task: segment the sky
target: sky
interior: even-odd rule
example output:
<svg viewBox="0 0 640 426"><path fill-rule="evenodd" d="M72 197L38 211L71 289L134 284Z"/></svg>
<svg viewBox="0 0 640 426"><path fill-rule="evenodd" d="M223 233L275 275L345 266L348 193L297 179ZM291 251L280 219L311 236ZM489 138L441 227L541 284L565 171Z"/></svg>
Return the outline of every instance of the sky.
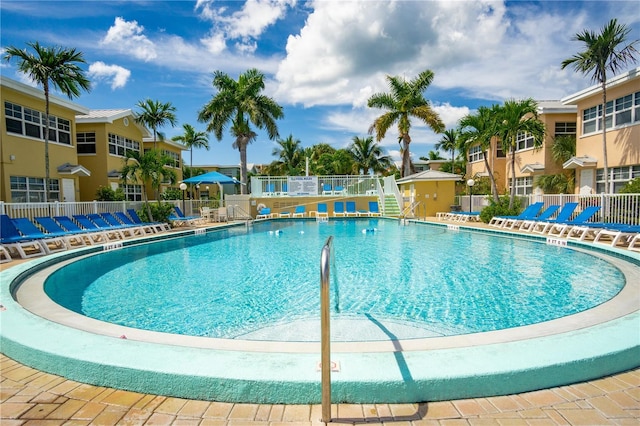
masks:
<svg viewBox="0 0 640 426"><path fill-rule="evenodd" d="M285 117L277 122L280 138L297 138L303 147L325 142L336 148L347 148L354 137L367 137L370 125L383 111L367 107L367 99L374 93L389 92L386 76L401 76L409 80L428 68L435 76L424 95L449 129L456 127L458 120L483 105L489 106L510 99L558 100L592 85L591 79L569 68L561 70L560 63L585 48L572 37L586 29L599 31L612 17L632 29L630 39L640 39L640 8L635 1L568 1L406 0L394 1L358 0L204 0L190 1L120 0L62 1L4 0L0 2L0 55L9 46L25 48L28 42L79 49L87 60L83 67L92 83L92 89L73 101L90 109L136 109L136 103L147 98L175 105L178 126L160 128L167 138L182 134L183 123L205 132L207 124L197 122L198 111L216 94L211 82L215 71L221 71L233 78L253 67L265 74L265 93L283 107ZM193 153L193 165L239 165L239 152L232 148L233 138L227 131L220 142L209 133L210 150L196 149ZM442 137L414 119L411 130L413 159L426 155ZM247 148L248 162L266 164L276 160L271 151L278 145L259 130L257 139ZM393 126L381 144L387 154L400 161L397 129ZM0 74L31 85L17 70L17 61L1 61ZM189 164L189 151L182 154Z"/></svg>

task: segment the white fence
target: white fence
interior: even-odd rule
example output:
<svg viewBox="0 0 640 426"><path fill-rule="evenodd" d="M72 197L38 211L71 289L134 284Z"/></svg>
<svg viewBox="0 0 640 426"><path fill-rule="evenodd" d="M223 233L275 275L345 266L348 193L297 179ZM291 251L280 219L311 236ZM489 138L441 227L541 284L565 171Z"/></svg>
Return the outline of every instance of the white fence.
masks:
<svg viewBox="0 0 640 426"><path fill-rule="evenodd" d="M551 205L563 205L571 201L579 204L575 214L577 214L588 206L601 206L601 210L590 220L593 222L606 222L621 223L633 225L640 225L640 194L601 194L593 195L561 194L533 195L517 197L522 201L522 206L525 207L535 202L543 202L545 208ZM480 211L490 203L491 196L485 195L472 195L471 210L469 207L469 196L458 196L458 203L462 211Z"/></svg>

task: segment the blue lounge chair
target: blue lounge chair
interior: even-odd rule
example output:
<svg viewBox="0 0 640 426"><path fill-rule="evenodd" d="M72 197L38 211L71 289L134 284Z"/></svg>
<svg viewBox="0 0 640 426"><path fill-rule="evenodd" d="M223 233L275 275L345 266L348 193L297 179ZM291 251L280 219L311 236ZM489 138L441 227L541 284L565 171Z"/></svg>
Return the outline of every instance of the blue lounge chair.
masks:
<svg viewBox="0 0 640 426"><path fill-rule="evenodd" d="M348 216L358 216L358 213L356 209L356 205L355 201L346 201L346 206L345 215Z"/></svg>
<svg viewBox="0 0 640 426"><path fill-rule="evenodd" d="M70 248L85 246L89 243L93 243L91 239L86 239L82 232L80 233L68 231L66 230L51 217L35 217L34 220L39 226L43 228L48 235L57 236L64 238L67 245Z"/></svg>
<svg viewBox="0 0 640 426"><path fill-rule="evenodd" d="M544 221L548 220L560 209L560 205L551 205L543 211L540 215L536 216L533 221L528 220L516 219L507 219L501 228L514 229L520 228L526 222L531 223L534 221Z"/></svg>
<svg viewBox="0 0 640 426"><path fill-rule="evenodd" d="M369 201L368 205L369 207L368 215L371 216L381 216L381 213L379 209L379 203L376 201Z"/></svg>
<svg viewBox="0 0 640 426"><path fill-rule="evenodd" d="M590 206L585 209L573 219L565 222L557 222L553 224L548 230L548 235L552 236L562 237L565 231L568 231L571 227L576 226L581 226L587 223L601 208L600 206Z"/></svg>
<svg viewBox="0 0 640 426"><path fill-rule="evenodd" d="M123 212L114 212L113 214L119 221L125 225L133 227L137 227L141 229L145 234L153 234L157 232L152 225L145 224L141 223L142 224L137 224L131 219Z"/></svg>
<svg viewBox="0 0 640 426"><path fill-rule="evenodd" d="M333 192L333 195L346 195L346 191L344 187L342 186L336 186Z"/></svg>
<svg viewBox="0 0 640 426"><path fill-rule="evenodd" d="M333 216L336 217L340 216L343 217L345 216L345 211L344 202L340 201L335 201L334 204Z"/></svg>
<svg viewBox="0 0 640 426"><path fill-rule="evenodd" d="M20 233L11 219L8 215L2 214L0 217L0 243L4 246L10 257L12 252L16 253L22 258L29 258L47 254L45 247L41 244L39 240L34 238L24 236Z"/></svg>
<svg viewBox="0 0 640 426"><path fill-rule="evenodd" d="M256 219L262 219L271 218L272 216L271 209L266 207L265 207L261 209L260 209L257 214Z"/></svg>
<svg viewBox="0 0 640 426"><path fill-rule="evenodd" d="M77 225L72 219L66 216L55 216L54 219L64 229L71 233L77 234L81 234L86 237L85 240L91 244L101 243L105 243L110 241L109 236L104 232L99 230L91 229L93 230L86 229Z"/></svg>
<svg viewBox="0 0 640 426"><path fill-rule="evenodd" d="M267 184L266 184L264 193L262 194L265 196L274 196L275 194L275 184L269 183Z"/></svg>
<svg viewBox="0 0 640 426"><path fill-rule="evenodd" d="M306 210L305 206L303 205L298 205L300 206L296 206L295 211L294 209L293 217L304 217Z"/></svg>
<svg viewBox="0 0 640 426"><path fill-rule="evenodd" d="M77 221L84 229L94 232L101 232L110 240L124 240L124 235L117 229L103 228L94 223L90 218L85 215L72 215L73 219Z"/></svg>
<svg viewBox="0 0 640 426"><path fill-rule="evenodd" d="M13 218L12 221L20 233L24 236L31 238L40 240L41 245L43 246L48 254L67 250L68 246L64 238L59 235L53 235L44 233L32 222L27 218Z"/></svg>
<svg viewBox="0 0 640 426"><path fill-rule="evenodd" d="M192 226L203 221L203 218L199 216L186 216L178 206L174 206L174 210L176 214L169 216L169 219L175 222L177 226L187 225Z"/></svg>
<svg viewBox="0 0 640 426"><path fill-rule="evenodd" d="M537 221L530 227L527 230L531 232L543 234L547 232L554 224L559 223L565 223L570 219L574 212L577 207L578 203L571 202L569 203L565 203L555 219L543 221Z"/></svg>
<svg viewBox="0 0 640 426"><path fill-rule="evenodd" d="M125 224L118 219L110 212L100 213L100 217L110 226L114 228L118 228L125 232L130 234L130 236L142 236L146 235L146 231L140 226L133 224Z"/></svg>
<svg viewBox="0 0 640 426"><path fill-rule="evenodd" d="M333 195L333 192L332 185L328 184L323 184L322 196L323 195Z"/></svg>
<svg viewBox="0 0 640 426"><path fill-rule="evenodd" d="M490 226L501 227L505 224L506 221L510 219L521 220L530 220L535 218L543 208L544 204L543 202L536 202L526 207L519 215L513 216L495 216L490 220L489 224Z"/></svg>
<svg viewBox="0 0 640 426"><path fill-rule="evenodd" d="M136 233L133 229L127 228L121 224L117 223L114 225L108 222L100 215L95 213L86 215L87 217L101 229L108 232L111 231L115 231L119 232L123 239L129 237L133 237L140 234L140 232Z"/></svg>
<svg viewBox="0 0 640 426"><path fill-rule="evenodd" d="M131 219L134 223L140 225L144 225L152 227L156 233L165 231L169 231L171 228L168 223L156 222L143 222L134 209L127 209L127 213Z"/></svg>
<svg viewBox="0 0 640 426"><path fill-rule="evenodd" d="M316 217L316 219L321 217L328 218L328 211L327 204L325 203L318 203L317 206L317 210L315 211L310 211L309 214L311 217L312 215Z"/></svg>

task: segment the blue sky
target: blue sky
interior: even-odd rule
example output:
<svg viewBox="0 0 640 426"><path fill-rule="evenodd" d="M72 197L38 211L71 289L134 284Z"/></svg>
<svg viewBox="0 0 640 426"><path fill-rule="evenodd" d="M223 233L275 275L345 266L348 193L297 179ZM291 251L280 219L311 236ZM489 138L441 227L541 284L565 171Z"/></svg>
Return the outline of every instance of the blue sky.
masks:
<svg viewBox="0 0 640 426"><path fill-rule="evenodd" d="M499 103L508 98L546 100L559 99L591 85L591 81L570 69L560 70L560 63L584 47L571 37L585 29L599 30L612 17L632 28L631 38L640 39L640 15L636 1L435 1L417 0L395 1L282 0L194 1L59 1L1 0L0 52L8 46L25 47L26 41L77 48L85 54L87 73L92 82L92 90L74 101L92 109L134 108L138 101L147 98L171 103L177 108L178 126L161 128L168 138L181 133L181 124L188 123L203 131L206 125L197 122L197 111L215 94L211 84L213 71L220 70L234 77L250 68L258 68L267 78L265 93L284 107L285 118L278 122L281 139L292 135L306 146L322 142L338 148L346 147L354 136L367 136L368 128L381 111L365 107L370 94L387 90L385 75L413 77L427 68L435 72L434 82L424 94L449 128L478 106ZM220 142L210 135L210 151L194 150L194 165L239 164L239 153L231 148L233 138L227 133ZM428 154L441 137L414 121L411 148L414 159ZM262 133L248 149L249 163L269 163L275 159L271 153L276 144ZM387 153L400 160L395 128L381 142ZM2 63L0 71L4 76L28 83L16 70L16 62Z"/></svg>

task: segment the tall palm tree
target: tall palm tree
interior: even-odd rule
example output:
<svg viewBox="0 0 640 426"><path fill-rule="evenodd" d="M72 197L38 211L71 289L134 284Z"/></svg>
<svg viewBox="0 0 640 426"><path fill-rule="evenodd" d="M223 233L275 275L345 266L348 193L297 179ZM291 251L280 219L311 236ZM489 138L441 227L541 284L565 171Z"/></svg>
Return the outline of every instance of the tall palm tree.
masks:
<svg viewBox="0 0 640 426"><path fill-rule="evenodd" d="M390 93L376 93L368 99L368 107L387 110L387 112L375 119L368 132L375 135L378 142L382 140L391 126L397 124L399 138L402 142L402 177L411 174L410 150L409 146L411 142L410 132L411 126L411 117L416 118L429 126L437 133L444 131L444 125L438 114L432 109L429 101L424 98L423 93L433 81L434 75L432 71L426 70L408 82L403 78L386 75L390 89Z"/></svg>
<svg viewBox="0 0 640 426"><path fill-rule="evenodd" d="M160 141L164 138L163 134L158 132L158 129L168 124L175 128L177 120L175 114L176 109L170 102L164 103L157 100L152 100L148 98L139 102L135 105L142 110L135 115L135 121L151 129L153 133L154 150L157 148L157 137L160 136Z"/></svg>
<svg viewBox="0 0 640 426"><path fill-rule="evenodd" d="M145 187L149 183L156 193L158 192L162 182L168 180L172 183L175 183L176 179L175 171L165 165L171 160L156 149L152 149L143 153L135 150L127 150L123 162L123 166L120 172L122 180L126 184L130 181L143 184L142 197L147 209L147 213L150 221L154 221L151 211Z"/></svg>
<svg viewBox="0 0 640 426"><path fill-rule="evenodd" d="M497 134L494 114L492 112L491 108L480 106L475 114L469 114L463 117L459 122L460 130L460 144L459 149L468 155L469 149L475 146L480 146L483 154L483 159L491 184L491 191L494 201L497 203L499 199L497 186L494 174L489 163L487 153L491 148L491 144L493 137Z"/></svg>
<svg viewBox="0 0 640 426"><path fill-rule="evenodd" d="M44 142L45 152L45 202L50 200L49 132L50 122L49 118L50 104L50 91L52 87L72 99L80 95L81 89L88 92L90 88L90 82L78 64L86 63L82 53L73 48L67 49L60 47L48 47L42 46L37 42L30 42L26 44L33 49L34 53L29 53L26 49L22 50L12 46L6 48L4 60L9 61L14 57L18 58L18 70L26 75L37 84L43 87L45 99L45 114L44 118L45 126Z"/></svg>
<svg viewBox="0 0 640 426"><path fill-rule="evenodd" d="M260 129L266 130L269 139L273 140L279 136L276 120L284 117L283 109L271 98L260 94L265 87L264 75L256 69L250 69L239 75L238 80L234 80L222 71L215 71L212 84L219 91L199 112L198 120L207 124L207 131L214 133L217 139L221 140L226 126L232 122L232 132L235 137L234 147L239 150L241 159L241 193L246 194L247 173L246 154L247 145L258 136L251 130L250 123Z"/></svg>
<svg viewBox="0 0 640 426"><path fill-rule="evenodd" d="M277 156L278 159L275 165L282 173L292 175L299 174L300 170L300 164L303 158L303 152L301 148L301 142L299 139L295 139L291 133L286 139L277 139L276 143L279 147L275 147L272 151L272 155Z"/></svg>
<svg viewBox="0 0 640 426"><path fill-rule="evenodd" d="M502 106L494 106L493 111L496 116L495 119L497 126L497 134L500 139L505 150L509 150L511 159L511 177L512 181L510 194L509 209L513 208L516 193L515 174L515 155L518 148L518 136L522 134L533 137L533 149L541 149L544 139L545 131L544 124L539 120L538 115L537 102L530 98L522 100L516 100L512 99L506 100Z"/></svg>
<svg viewBox="0 0 640 426"><path fill-rule="evenodd" d="M381 146L370 137L363 138L356 136L354 136L348 149L351 153L358 172L362 171L365 175L370 172L373 173L386 171L390 166L392 161L390 157L385 155Z"/></svg>
<svg viewBox="0 0 640 426"><path fill-rule="evenodd" d="M193 169L193 148L204 148L209 151L208 134L205 132L196 131L194 127L189 124L183 124L184 134L173 137L172 140L180 142L189 149L190 153L190 165L189 167L192 172ZM191 196L193 199L193 192Z"/></svg>
<svg viewBox="0 0 640 426"><path fill-rule="evenodd" d="M591 73L591 80L595 83L601 85L602 90L601 119L600 123L602 134L605 191L609 191L608 160L607 155L605 118L606 112L607 97L606 84L609 70L613 76L629 63L634 63L636 60L634 55L638 53L635 47L640 40L634 40L625 45L627 38L631 31L626 25L618 24L616 19L612 19L602 28L600 33L586 30L573 36L573 40L584 43L585 50L563 61L560 68L564 69L569 66L573 66L574 70L585 75Z"/></svg>
<svg viewBox="0 0 640 426"><path fill-rule="evenodd" d="M455 155L455 151L459 143L458 138L459 132L455 129L448 129L443 132L443 135L439 142L435 146L435 150L451 151L451 168L452 174L454 169Z"/></svg>

